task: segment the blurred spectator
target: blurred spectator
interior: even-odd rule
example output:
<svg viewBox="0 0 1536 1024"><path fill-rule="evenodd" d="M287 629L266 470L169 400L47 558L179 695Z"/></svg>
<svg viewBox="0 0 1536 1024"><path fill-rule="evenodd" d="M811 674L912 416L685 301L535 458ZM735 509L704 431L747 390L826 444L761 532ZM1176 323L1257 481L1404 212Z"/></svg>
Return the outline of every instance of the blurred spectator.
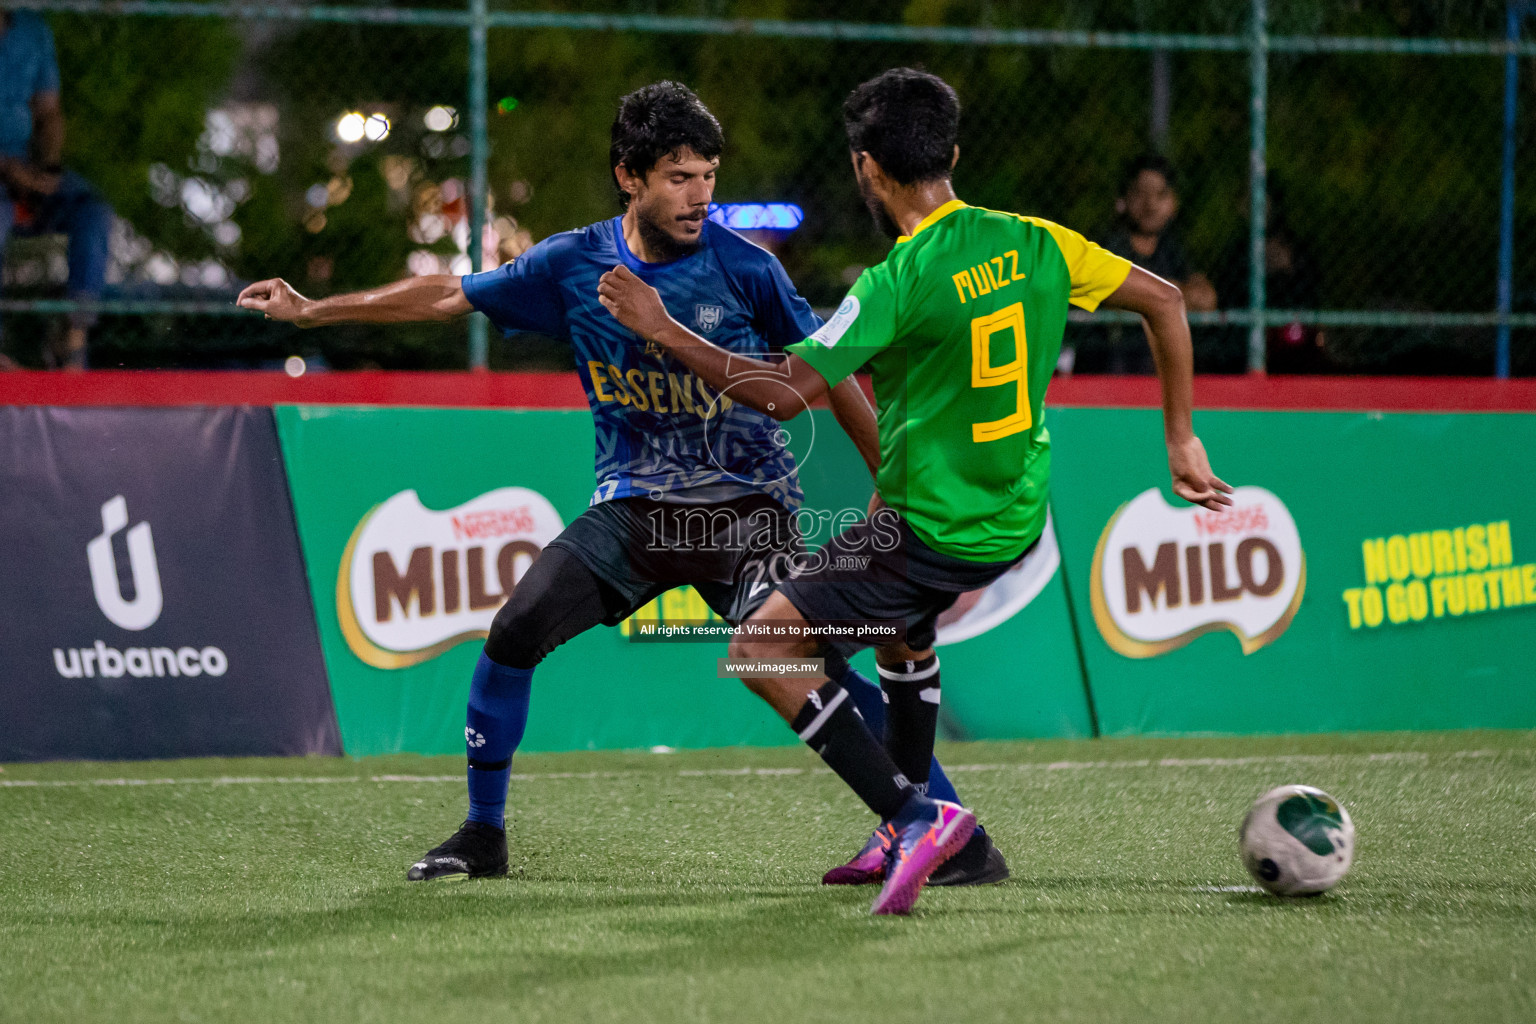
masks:
<svg viewBox="0 0 1536 1024"><path fill-rule="evenodd" d="M1217 292L1206 275L1192 268L1185 249L1173 226L1179 207L1176 174L1171 164L1164 156L1149 153L1139 156L1126 167L1115 207L1117 223L1100 244L1144 269L1181 286L1187 309L1195 313L1216 309ZM1150 349L1140 328L1115 326L1083 333L1073 361L1077 372L1137 373L1150 374L1155 372Z"/></svg>
<svg viewBox="0 0 1536 1024"><path fill-rule="evenodd" d="M1115 204L1120 223L1105 241L1105 247L1145 269L1179 285L1184 292L1187 309L1200 312L1216 309L1216 292L1206 275L1191 268L1183 243L1172 227L1179 208L1176 174L1170 162L1159 154L1145 154L1132 161L1122 177L1121 193Z"/></svg>
<svg viewBox="0 0 1536 1024"><path fill-rule="evenodd" d="M11 235L68 235L68 297L83 300L99 299L105 283L111 211L82 177L62 167L64 124L60 100L60 79L51 31L37 14L25 10L0 12L0 268ZM72 313L62 345L44 352L45 362L70 368L85 368L87 331L94 322L94 314Z"/></svg>
<svg viewBox="0 0 1536 1024"><path fill-rule="evenodd" d="M1319 275L1309 252L1286 218L1287 206L1283 185L1271 179L1268 190L1265 243L1265 306L1270 310L1312 310L1319 305ZM1296 320L1281 324L1271 323L1266 332L1266 371L1273 373L1325 373L1331 365L1323 329ZM1248 309L1250 298L1249 245L1246 236L1236 244L1222 262L1222 293L1230 310Z"/></svg>

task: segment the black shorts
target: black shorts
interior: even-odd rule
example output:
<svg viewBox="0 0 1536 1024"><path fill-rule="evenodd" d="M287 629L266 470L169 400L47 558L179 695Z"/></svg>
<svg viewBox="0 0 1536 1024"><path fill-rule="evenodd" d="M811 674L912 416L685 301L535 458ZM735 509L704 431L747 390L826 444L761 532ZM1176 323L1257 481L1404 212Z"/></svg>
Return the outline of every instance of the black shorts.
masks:
<svg viewBox="0 0 1536 1024"><path fill-rule="evenodd" d="M715 612L734 625L749 615L767 599L777 581L787 577L791 561L804 547L791 514L779 503L761 494L703 505L676 504L635 497L612 500L588 508L548 545L572 554L604 584L604 624L614 626L663 593L678 586L692 585Z"/></svg>
<svg viewBox="0 0 1536 1024"><path fill-rule="evenodd" d="M904 643L914 651L931 647L936 639L938 617L964 593L986 587L1027 555L1033 544L1016 558L1003 562L979 562L960 559L937 552L918 537L902 517L889 508L882 508L872 517L841 532L816 553L800 558L798 570L779 589L811 625L821 626L890 623L904 629ZM828 645L846 656L874 640L833 640Z"/></svg>

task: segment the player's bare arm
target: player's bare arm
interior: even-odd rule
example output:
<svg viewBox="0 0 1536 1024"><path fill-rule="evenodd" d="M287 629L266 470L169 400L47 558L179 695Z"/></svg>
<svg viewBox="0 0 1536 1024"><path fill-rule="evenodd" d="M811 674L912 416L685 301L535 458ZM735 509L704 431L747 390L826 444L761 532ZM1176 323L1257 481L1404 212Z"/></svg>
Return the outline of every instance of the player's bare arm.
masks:
<svg viewBox="0 0 1536 1024"><path fill-rule="evenodd" d="M807 363L795 356L771 362L743 356L715 345L682 326L669 315L657 291L622 264L602 276L598 288L600 301L622 324L647 341L654 342L680 360L713 389L728 392L731 399L782 421L792 419L829 390L825 378Z"/></svg>
<svg viewBox="0 0 1536 1024"><path fill-rule="evenodd" d="M264 313L270 319L290 322L304 328L349 323L368 323L381 324L446 321L471 312L473 308L464 292L458 275L428 275L403 280L377 288L318 299L308 299L281 278L260 281L247 286L236 299L239 306Z"/></svg>
<svg viewBox="0 0 1536 1024"><path fill-rule="evenodd" d="M878 431L874 410L868 398L854 378L849 377L830 390L829 403L835 419L852 441L873 477L877 475L880 462L880 453Z"/></svg>
<svg viewBox="0 0 1536 1024"><path fill-rule="evenodd" d="M1231 487L1213 473L1203 446L1192 427L1192 345L1182 292L1175 284L1134 266L1124 282L1104 301L1103 306L1135 312L1143 316L1162 388L1165 433L1174 493L1187 501L1217 511L1232 504Z"/></svg>
<svg viewBox="0 0 1536 1024"><path fill-rule="evenodd" d="M854 378L848 377L832 389L829 396L829 403L835 419L853 442L873 478L877 479L881 459L877 425L874 409L862 389ZM879 491L874 489L866 510L866 517L872 517L883 504Z"/></svg>

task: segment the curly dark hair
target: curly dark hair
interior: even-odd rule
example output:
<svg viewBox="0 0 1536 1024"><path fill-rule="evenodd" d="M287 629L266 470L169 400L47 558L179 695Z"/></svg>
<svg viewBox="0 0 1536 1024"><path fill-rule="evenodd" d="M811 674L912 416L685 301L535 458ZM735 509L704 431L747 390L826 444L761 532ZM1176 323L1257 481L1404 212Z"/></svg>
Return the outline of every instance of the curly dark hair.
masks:
<svg viewBox="0 0 1536 1024"><path fill-rule="evenodd" d="M939 77L925 71L909 68L894 68L856 87L844 104L844 122L850 146L853 152L868 152L886 173L902 185L950 177L960 115L960 103L955 90Z"/></svg>
<svg viewBox="0 0 1536 1024"><path fill-rule="evenodd" d="M663 81L643 87L623 97L611 128L610 166L612 171L622 162L631 173L644 177L663 156L674 155L686 147L706 159L718 158L723 148L723 134L720 124L695 93L682 84L672 81ZM621 206L627 208L630 198L614 178Z"/></svg>

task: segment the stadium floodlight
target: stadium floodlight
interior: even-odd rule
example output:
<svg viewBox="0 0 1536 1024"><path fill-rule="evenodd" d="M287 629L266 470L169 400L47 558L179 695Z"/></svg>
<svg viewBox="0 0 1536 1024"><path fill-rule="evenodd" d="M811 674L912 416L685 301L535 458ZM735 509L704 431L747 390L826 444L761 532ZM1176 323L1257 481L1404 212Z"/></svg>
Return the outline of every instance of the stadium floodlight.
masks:
<svg viewBox="0 0 1536 1024"><path fill-rule="evenodd" d="M804 220L803 210L793 203L728 203L712 205L709 215L710 220L736 230L751 230L794 231Z"/></svg>
<svg viewBox="0 0 1536 1024"><path fill-rule="evenodd" d="M390 135L391 124L387 116L380 112L374 112L368 116L364 124L364 134L369 141L376 142L382 141Z"/></svg>
<svg viewBox="0 0 1536 1024"><path fill-rule="evenodd" d="M344 114L338 121L335 128L336 134L342 142L350 144L360 142L365 137L366 129L366 120L362 114L354 111Z"/></svg>
<svg viewBox="0 0 1536 1024"><path fill-rule="evenodd" d="M458 120L457 111L452 107L444 105L437 105L429 109L424 116L425 125L430 131L441 132L447 131L454 127Z"/></svg>

